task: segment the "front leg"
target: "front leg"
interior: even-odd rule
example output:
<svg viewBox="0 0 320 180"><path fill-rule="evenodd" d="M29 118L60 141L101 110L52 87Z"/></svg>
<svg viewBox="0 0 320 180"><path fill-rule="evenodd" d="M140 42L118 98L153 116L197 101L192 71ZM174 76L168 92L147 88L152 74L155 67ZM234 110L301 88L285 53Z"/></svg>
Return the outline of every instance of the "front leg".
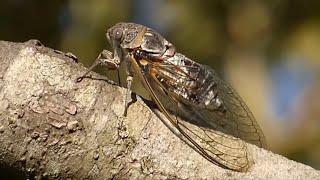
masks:
<svg viewBox="0 0 320 180"><path fill-rule="evenodd" d="M125 105L124 116L128 115L127 114L128 107L129 105L129 101L130 103L133 99L137 99L136 98L132 98L132 95L136 96L134 95L136 94L132 94L131 89L133 78L133 73L131 69L131 65L128 59L129 58L130 58L128 54L127 54L125 58L125 62L124 60L126 70L127 78L126 77L127 83L127 88L126 92Z"/></svg>
<svg viewBox="0 0 320 180"><path fill-rule="evenodd" d="M125 101L125 107L124 111L123 116L127 116L127 112L129 103L131 100L131 92L132 94L131 89L133 78L133 76L128 75L126 81L127 79L127 87Z"/></svg>
<svg viewBox="0 0 320 180"><path fill-rule="evenodd" d="M119 68L120 61L116 60L115 59L110 51L107 50L103 50L99 55L94 62L90 67L84 74L77 78L77 82L81 82L86 75L90 72L98 65L106 66L109 69L114 70Z"/></svg>

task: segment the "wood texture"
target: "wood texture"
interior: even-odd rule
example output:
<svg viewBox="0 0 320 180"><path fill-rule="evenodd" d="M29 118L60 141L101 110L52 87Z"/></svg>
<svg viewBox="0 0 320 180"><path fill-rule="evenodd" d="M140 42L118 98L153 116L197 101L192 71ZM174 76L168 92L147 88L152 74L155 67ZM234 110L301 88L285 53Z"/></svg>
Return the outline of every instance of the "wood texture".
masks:
<svg viewBox="0 0 320 180"><path fill-rule="evenodd" d="M85 68L68 55L45 47L35 40L22 43L0 41L0 167L9 167L16 171L24 172L29 176L35 176L35 178L64 179L68 178L77 179L219 179L319 179L320 172L308 166L287 159L281 156L249 144L255 163L247 173L239 173L221 168L209 162L179 139L166 127L140 98L130 106L127 117L122 117L125 89L119 87L98 79L99 75L92 72L93 79L87 78L80 83L75 83L76 78L85 71Z"/></svg>

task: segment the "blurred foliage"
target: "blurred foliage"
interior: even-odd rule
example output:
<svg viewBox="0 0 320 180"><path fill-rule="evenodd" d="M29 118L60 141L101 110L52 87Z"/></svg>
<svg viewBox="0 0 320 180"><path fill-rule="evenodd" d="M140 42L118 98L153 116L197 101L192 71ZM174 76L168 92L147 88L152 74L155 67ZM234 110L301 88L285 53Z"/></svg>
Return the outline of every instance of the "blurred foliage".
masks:
<svg viewBox="0 0 320 180"><path fill-rule="evenodd" d="M177 50L198 62L210 65L235 87L249 106L265 133L271 150L301 162L320 168L320 113L319 75L320 63L320 1L282 0L271 0L267 1L251 0L228 1L210 0L199 1L195 0L186 1L178 0L171 1L167 0L94 0L90 1L62 0L55 1L37 0L24 1L20 0L2 0L0 8L0 40L25 41L29 39L39 39L47 46L76 54L81 62L87 65L91 64L101 50L110 48L105 37L106 29L120 21L135 21L154 28L176 46ZM304 83L306 73L313 77L307 79L312 83ZM294 68L295 61L299 61L298 69ZM293 76L298 72L303 72L301 76ZM275 112L274 107L282 110ZM291 95L291 90L297 90Z"/></svg>

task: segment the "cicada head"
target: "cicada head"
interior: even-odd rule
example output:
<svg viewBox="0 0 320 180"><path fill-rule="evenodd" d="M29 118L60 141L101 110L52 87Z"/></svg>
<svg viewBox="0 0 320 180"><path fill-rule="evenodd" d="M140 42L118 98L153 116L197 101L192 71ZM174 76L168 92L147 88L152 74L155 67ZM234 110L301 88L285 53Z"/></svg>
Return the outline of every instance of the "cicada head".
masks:
<svg viewBox="0 0 320 180"><path fill-rule="evenodd" d="M108 29L106 35L109 42L113 47L114 48L118 48L131 49L139 47L142 44L143 36L147 28L144 26L138 24L132 23L125 23L121 22L123 23L118 23L112 27Z"/></svg>

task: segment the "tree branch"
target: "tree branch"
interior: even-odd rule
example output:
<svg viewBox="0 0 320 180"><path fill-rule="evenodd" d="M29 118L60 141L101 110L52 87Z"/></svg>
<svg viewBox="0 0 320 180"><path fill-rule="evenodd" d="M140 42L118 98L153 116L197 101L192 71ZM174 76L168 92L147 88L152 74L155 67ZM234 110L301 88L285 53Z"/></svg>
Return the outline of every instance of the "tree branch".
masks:
<svg viewBox="0 0 320 180"><path fill-rule="evenodd" d="M84 72L85 68L68 55L43 46L37 41L33 40L25 43L17 43L0 41L0 166L9 166L38 178L45 177L49 178L102 179L114 178L121 179L140 179L145 178L164 179L168 178L199 179L315 179L320 177L320 172L308 166L292 161L268 151L249 145L255 163L247 173L239 173L221 168L209 162L184 143L169 130L165 126L140 99L129 107L127 117L122 117L125 93L124 89L103 81L88 78L79 83L75 83L75 79ZM95 77L100 76L93 73Z"/></svg>

